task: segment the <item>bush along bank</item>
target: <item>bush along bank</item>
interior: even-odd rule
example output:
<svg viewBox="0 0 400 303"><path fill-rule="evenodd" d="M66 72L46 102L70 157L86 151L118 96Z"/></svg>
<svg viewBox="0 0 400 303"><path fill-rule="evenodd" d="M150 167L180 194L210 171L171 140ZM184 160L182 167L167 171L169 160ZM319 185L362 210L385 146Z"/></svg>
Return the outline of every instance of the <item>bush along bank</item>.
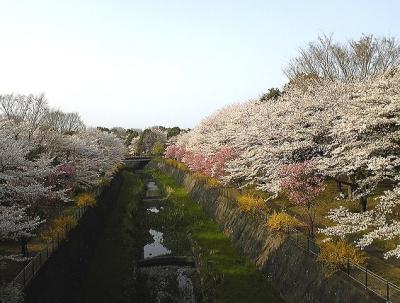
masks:
<svg viewBox="0 0 400 303"><path fill-rule="evenodd" d="M157 168L171 176L189 193L190 197L200 205L210 217L214 219L242 252L255 263L258 269L263 272L288 302L381 302L383 300L371 294L354 283L341 272L328 275L326 269L309 254L298 247L293 241L289 241L283 232L273 232L266 227L265 218L261 214L255 217L253 213L244 211L238 205L236 191L220 187L212 186L203 180L191 174L187 170L177 168L162 162L157 162Z"/></svg>

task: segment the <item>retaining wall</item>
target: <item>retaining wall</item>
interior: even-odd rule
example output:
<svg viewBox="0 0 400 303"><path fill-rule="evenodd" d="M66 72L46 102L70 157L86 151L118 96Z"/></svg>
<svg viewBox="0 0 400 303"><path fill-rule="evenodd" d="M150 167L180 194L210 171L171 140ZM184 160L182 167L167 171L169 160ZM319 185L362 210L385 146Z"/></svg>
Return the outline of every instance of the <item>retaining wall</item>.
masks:
<svg viewBox="0 0 400 303"><path fill-rule="evenodd" d="M66 241L62 243L41 269L25 291L26 296L25 303L81 303L84 296L84 288L86 276L89 268L90 261L95 252L97 242L102 235L108 216L109 211L113 206L123 180L121 174L117 174L114 178L109 186L103 190L98 198L96 207L88 210L77 226L70 233Z"/></svg>

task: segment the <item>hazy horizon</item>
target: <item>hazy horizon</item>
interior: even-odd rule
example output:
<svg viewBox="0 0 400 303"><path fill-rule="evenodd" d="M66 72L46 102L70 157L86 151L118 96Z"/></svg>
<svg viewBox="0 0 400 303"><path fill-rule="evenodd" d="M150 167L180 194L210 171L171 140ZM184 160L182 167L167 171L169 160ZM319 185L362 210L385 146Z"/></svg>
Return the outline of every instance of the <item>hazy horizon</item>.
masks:
<svg viewBox="0 0 400 303"><path fill-rule="evenodd" d="M317 39L318 35L334 33L334 39L343 41L366 34L400 37L400 20L397 15L400 7L396 1L315 1L300 2L279 1L155 1L149 2L127 1L0 1L0 31L3 45L1 49L0 64L2 71L0 78L0 93L33 94L45 93L51 107L79 113L86 124L92 126L139 128L155 125L192 127L203 118L222 106L255 98L272 87L280 87L287 81L281 69L298 53L298 49L310 41Z"/></svg>

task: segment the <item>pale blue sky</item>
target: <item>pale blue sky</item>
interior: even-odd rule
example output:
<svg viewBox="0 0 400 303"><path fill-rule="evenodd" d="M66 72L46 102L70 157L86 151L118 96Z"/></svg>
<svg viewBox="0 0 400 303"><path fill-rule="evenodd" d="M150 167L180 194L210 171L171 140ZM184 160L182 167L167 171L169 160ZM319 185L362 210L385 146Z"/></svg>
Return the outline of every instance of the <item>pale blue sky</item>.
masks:
<svg viewBox="0 0 400 303"><path fill-rule="evenodd" d="M223 105L254 98L271 87L280 87L287 81L281 70L296 53L300 47L324 33L333 33L337 41L358 37L363 33L400 37L400 5L398 1L373 0L319 1L157 1L83 1L0 0L0 93L46 93L51 106L67 111L78 111L86 123L93 126L107 126L140 127L158 125L192 127L204 117Z"/></svg>

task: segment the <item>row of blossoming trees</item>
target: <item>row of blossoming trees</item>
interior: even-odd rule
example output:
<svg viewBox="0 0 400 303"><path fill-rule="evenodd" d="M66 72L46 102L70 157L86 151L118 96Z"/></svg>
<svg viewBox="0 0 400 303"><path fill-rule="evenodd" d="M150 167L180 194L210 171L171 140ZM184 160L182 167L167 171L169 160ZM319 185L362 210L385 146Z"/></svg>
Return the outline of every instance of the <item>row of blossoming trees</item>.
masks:
<svg viewBox="0 0 400 303"><path fill-rule="evenodd" d="M223 182L242 187L255 184L259 189L276 194L283 189L292 191L291 199L310 208L310 220L313 220L312 202L308 197L316 197L324 187L320 179L332 179L351 188L351 199L360 201L360 212L352 212L346 207L331 210L328 216L334 224L320 231L332 238L344 238L354 233L357 237L356 245L363 248L372 243L374 239L400 239L400 223L398 215L400 200L400 70L376 77L350 81L302 79L301 84L293 82L285 87L283 94L266 102L254 100L225 107L204 120L191 131L180 136L167 148L165 156L186 163L191 170L219 178ZM383 194L375 207L367 205L367 198L383 183L391 185L390 189ZM400 258L400 245L386 253L386 257L395 256Z"/></svg>
<svg viewBox="0 0 400 303"><path fill-rule="evenodd" d="M86 128L77 113L64 113L58 110L50 109L43 95L0 95L0 241L11 240L19 241L22 245L22 253L26 252L26 243L32 236L36 228L47 219L51 209L68 200L74 192L91 190L103 182L107 182L116 170L118 165L124 157L126 152L123 141L113 134L95 129ZM2 256L2 258L9 258L16 259L18 256Z"/></svg>

